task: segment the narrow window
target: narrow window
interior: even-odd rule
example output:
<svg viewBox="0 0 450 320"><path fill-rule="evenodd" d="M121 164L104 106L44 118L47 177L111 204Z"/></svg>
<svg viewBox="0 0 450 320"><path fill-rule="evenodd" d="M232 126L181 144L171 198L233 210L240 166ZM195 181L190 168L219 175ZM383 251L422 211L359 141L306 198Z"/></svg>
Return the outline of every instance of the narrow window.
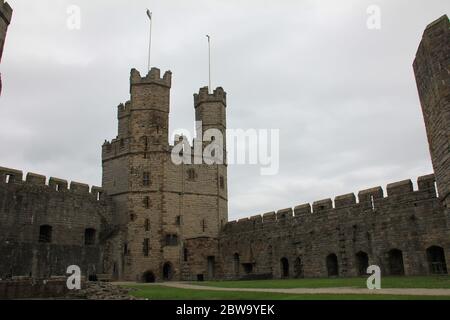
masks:
<svg viewBox="0 0 450 320"><path fill-rule="evenodd" d="M188 249L186 248L184 248L183 259L186 263L188 260Z"/></svg>
<svg viewBox="0 0 450 320"><path fill-rule="evenodd" d="M42 225L41 227L40 225L39 238L39 242L44 243L51 243L52 241L52 227L48 225Z"/></svg>
<svg viewBox="0 0 450 320"><path fill-rule="evenodd" d="M203 219L201 224L202 228L202 231L205 232L206 228L206 221L207 220Z"/></svg>
<svg viewBox="0 0 450 320"><path fill-rule="evenodd" d="M125 256L128 255L128 244L125 242L123 246L123 252Z"/></svg>
<svg viewBox="0 0 450 320"><path fill-rule="evenodd" d="M165 242L166 246L177 246L178 244L178 236L174 234L167 234L165 238Z"/></svg>
<svg viewBox="0 0 450 320"><path fill-rule="evenodd" d="M223 176L220 176L219 182L220 184L220 188L223 189L224 189L225 185L224 178Z"/></svg>
<svg viewBox="0 0 450 320"><path fill-rule="evenodd" d="M196 174L195 169L190 169L187 171L188 175L188 180L194 181L196 178Z"/></svg>
<svg viewBox="0 0 450 320"><path fill-rule="evenodd" d="M149 255L149 239L147 238L144 239L143 248L143 253L145 257L148 257Z"/></svg>
<svg viewBox="0 0 450 320"><path fill-rule="evenodd" d="M375 211L375 204L374 197L372 194L371 199L372 212L373 211Z"/></svg>
<svg viewBox="0 0 450 320"><path fill-rule="evenodd" d="M144 203L144 208L148 209L150 206L150 199L147 195L145 198L144 196L143 205Z"/></svg>
<svg viewBox="0 0 450 320"><path fill-rule="evenodd" d="M150 223L149 219L145 219L145 223L144 228L145 226L145 231L150 231Z"/></svg>
<svg viewBox="0 0 450 320"><path fill-rule="evenodd" d="M149 186L150 184L150 173L148 172L144 172L143 175L143 185L145 186Z"/></svg>
<svg viewBox="0 0 450 320"><path fill-rule="evenodd" d="M85 230L85 244L86 246L95 245L96 241L96 230L91 228Z"/></svg>
<svg viewBox="0 0 450 320"><path fill-rule="evenodd" d="M176 225L180 226L181 224L181 216L177 216L176 219Z"/></svg>

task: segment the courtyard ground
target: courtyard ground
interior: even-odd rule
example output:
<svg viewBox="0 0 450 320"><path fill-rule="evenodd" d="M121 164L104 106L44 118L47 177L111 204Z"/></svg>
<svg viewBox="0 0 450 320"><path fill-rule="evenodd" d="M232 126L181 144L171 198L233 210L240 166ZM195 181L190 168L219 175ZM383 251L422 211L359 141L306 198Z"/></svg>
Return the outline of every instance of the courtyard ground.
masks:
<svg viewBox="0 0 450 320"><path fill-rule="evenodd" d="M169 282L154 284L118 283L120 285L137 289L130 294L136 297L154 300L450 300L450 276L440 277L388 277L382 278L382 290L366 290L366 278L304 279L245 281L217 281L188 283L190 282Z"/></svg>

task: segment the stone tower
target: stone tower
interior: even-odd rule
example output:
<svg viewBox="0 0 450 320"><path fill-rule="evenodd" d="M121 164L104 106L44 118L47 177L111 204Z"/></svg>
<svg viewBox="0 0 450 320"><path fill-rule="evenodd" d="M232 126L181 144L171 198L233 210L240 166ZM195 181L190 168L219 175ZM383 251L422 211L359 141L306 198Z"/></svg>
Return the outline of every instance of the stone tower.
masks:
<svg viewBox="0 0 450 320"><path fill-rule="evenodd" d="M103 164L103 187L115 202L122 226L116 245L114 265L118 278L136 281L147 281L193 279L200 275L205 278L215 275L216 264L215 260L218 255L217 241L221 227L228 220L227 211L226 165L188 164L178 165L172 162L171 153L174 147L168 141L171 77L171 72L167 72L161 77L160 70L154 68L143 78L136 69L131 70L130 85L131 100L118 106L118 136L110 142L105 142L102 152ZM219 88L213 94L203 93L195 97L196 107L202 109L200 118L206 120L207 125L220 125L220 130L225 130L225 119L214 123L214 112L220 112L220 117L225 117L225 92Z"/></svg>
<svg viewBox="0 0 450 320"><path fill-rule="evenodd" d="M445 15L429 25L425 31L414 62L414 68L427 134L431 156L436 178L439 195L443 202L450 208L450 91L450 23L448 17Z"/></svg>
<svg viewBox="0 0 450 320"><path fill-rule="evenodd" d="M12 9L7 2L0 0L0 63L3 54L3 50L7 33L7 30L9 25L11 21L12 15L13 10ZM0 95L1 93L2 88L1 77L1 73L0 75Z"/></svg>

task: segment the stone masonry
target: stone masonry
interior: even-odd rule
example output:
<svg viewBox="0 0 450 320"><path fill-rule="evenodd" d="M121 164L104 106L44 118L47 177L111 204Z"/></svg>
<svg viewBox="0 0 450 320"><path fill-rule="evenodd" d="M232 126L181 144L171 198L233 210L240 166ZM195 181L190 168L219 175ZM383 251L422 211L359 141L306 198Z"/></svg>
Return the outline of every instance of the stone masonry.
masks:
<svg viewBox="0 0 450 320"><path fill-rule="evenodd" d="M234 221L228 223L227 164L175 164L170 156L182 143L181 156L193 152L198 144L202 150L214 142L209 138L199 144L200 135L191 142L176 138L173 144L169 143L170 92L172 85L172 73L153 68L145 76L132 68L130 77L130 100L117 107L118 136L102 145L103 187L90 187L84 184L28 173L24 181L22 171L0 167L0 280L23 276L40 279L66 275L67 266L80 265L84 277L93 280L97 278L149 282L169 280L248 279L355 276L365 275L368 265L379 264L384 275L414 275L447 274L450 263L450 167L450 23L446 15L427 26L417 53L414 66L435 174L418 177L416 191L410 179L390 184L385 189L377 187L328 199ZM202 121L202 129L196 132L203 136L209 128L226 133L227 95L223 89L202 88L194 96L195 121ZM0 42L2 48L12 11L6 3L0 2Z"/></svg>
<svg viewBox="0 0 450 320"><path fill-rule="evenodd" d="M5 43L7 31L9 25L11 21L12 15L12 9L7 2L0 0L0 63L2 58L4 45ZM2 87L1 76L1 72L0 74L0 96L1 94Z"/></svg>

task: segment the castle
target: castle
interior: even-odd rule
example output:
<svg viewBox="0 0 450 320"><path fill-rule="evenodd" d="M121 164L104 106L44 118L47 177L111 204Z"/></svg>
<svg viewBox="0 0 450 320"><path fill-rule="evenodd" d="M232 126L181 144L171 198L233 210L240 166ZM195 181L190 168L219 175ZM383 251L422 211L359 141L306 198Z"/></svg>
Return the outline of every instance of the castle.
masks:
<svg viewBox="0 0 450 320"><path fill-rule="evenodd" d="M447 15L428 25L418 50L414 66L435 174L418 177L418 190L413 190L411 179L389 184L385 192L379 187L337 197L261 215L232 222L228 221L227 164L174 164L171 160L171 151L180 141L169 144L168 129L170 106L171 72L162 73L154 67L146 76L133 69L130 78L130 100L118 106L118 135L102 145L103 180L101 188L32 173L0 167L0 279L22 276L41 278L65 275L68 265L79 265L83 275L93 280L103 277L115 280L151 282L169 280L251 279L350 276L365 275L368 265L380 265L383 275L412 275L447 274L450 262L450 24ZM203 123L202 133L211 128L226 132L227 97L222 87L210 92L208 88L202 88L194 97L195 119ZM0 44L2 49L12 12L8 4L0 0Z"/></svg>

